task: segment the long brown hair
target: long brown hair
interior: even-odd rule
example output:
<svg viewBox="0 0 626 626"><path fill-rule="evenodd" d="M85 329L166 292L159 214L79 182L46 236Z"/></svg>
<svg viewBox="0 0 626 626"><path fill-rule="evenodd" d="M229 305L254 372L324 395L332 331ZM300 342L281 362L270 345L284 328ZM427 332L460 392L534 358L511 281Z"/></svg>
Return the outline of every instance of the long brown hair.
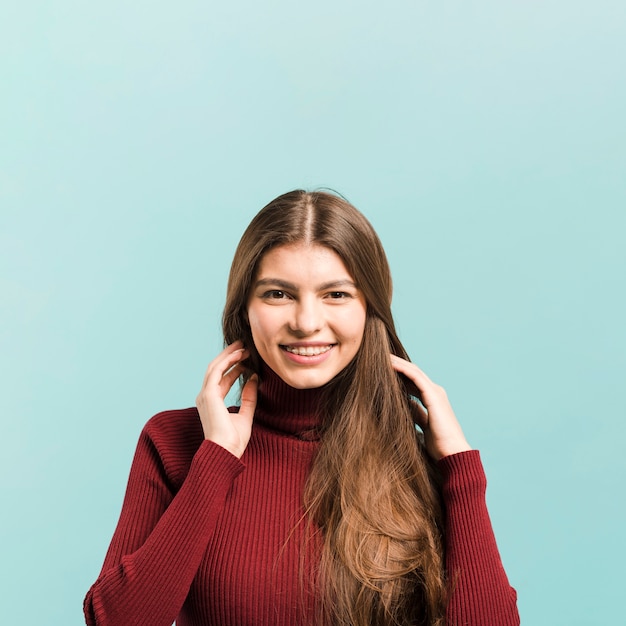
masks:
<svg viewBox="0 0 626 626"><path fill-rule="evenodd" d="M317 582L323 621L338 626L404 625L441 626L444 622L446 596L444 574L442 511L434 467L427 456L415 426L414 402L405 381L391 368L389 353L408 358L397 336L391 312L392 283L388 263L381 242L367 219L344 199L331 193L296 190L277 197L259 212L247 228L236 251L229 278L223 325L226 344L241 338L250 350L250 372L260 372L261 360L254 346L247 318L247 304L254 277L263 254L276 246L299 242L314 243L328 247L340 256L367 301L367 316L362 344L354 360L327 385L325 420L320 446L305 488L304 503L310 522L322 532L323 544Z"/></svg>

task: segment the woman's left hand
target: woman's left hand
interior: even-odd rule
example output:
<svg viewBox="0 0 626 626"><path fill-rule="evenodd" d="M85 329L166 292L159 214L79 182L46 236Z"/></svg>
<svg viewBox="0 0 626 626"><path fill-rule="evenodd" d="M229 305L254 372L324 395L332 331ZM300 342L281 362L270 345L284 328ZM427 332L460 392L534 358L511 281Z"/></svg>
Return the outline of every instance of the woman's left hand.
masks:
<svg viewBox="0 0 626 626"><path fill-rule="evenodd" d="M418 423L424 434L426 449L430 456L437 460L449 455L471 450L447 397L445 389L431 381L425 373L414 364L395 355L391 355L392 368L412 381L420 392L422 406L418 405L419 416Z"/></svg>

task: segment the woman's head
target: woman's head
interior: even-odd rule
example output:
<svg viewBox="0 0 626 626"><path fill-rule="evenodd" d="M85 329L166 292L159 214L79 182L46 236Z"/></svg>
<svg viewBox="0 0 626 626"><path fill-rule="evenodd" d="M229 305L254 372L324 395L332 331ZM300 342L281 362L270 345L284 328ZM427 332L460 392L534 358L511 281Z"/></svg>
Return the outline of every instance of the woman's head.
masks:
<svg viewBox="0 0 626 626"><path fill-rule="evenodd" d="M280 196L272 201L257 214L243 234L232 263L223 320L224 336L227 344L241 338L251 351L250 365L254 371L259 371L260 363L250 324L249 309L254 286L264 261L275 259L267 255L270 251L304 249L313 250L323 248L332 251L342 263L347 275L351 277L366 308L365 333L366 341L369 334L366 329L374 322L383 326L388 336L391 350L403 356L403 351L396 338L391 311L392 282L388 264L382 245L372 226L362 214L345 200L331 193L296 190ZM306 261L303 255L302 268Z"/></svg>

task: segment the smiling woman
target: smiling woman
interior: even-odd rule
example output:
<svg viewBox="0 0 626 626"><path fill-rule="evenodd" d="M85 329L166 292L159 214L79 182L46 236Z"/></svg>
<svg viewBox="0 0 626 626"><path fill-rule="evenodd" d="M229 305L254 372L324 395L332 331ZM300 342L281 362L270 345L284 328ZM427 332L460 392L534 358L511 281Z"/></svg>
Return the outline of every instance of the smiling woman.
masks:
<svg viewBox="0 0 626 626"><path fill-rule="evenodd" d="M232 263L223 318L225 348L209 365L194 408L162 413L149 420L139 441L120 518L101 573L84 600L88 625L202 626L326 624L360 626L516 626L519 622L515 594L503 570L485 503L485 478L478 453L470 447L443 390L410 361L395 331L391 310L391 277L382 244L366 218L342 198L332 194L295 191L282 195L263 208L244 232ZM226 408L225 397L239 378L241 385L241 406Z"/></svg>

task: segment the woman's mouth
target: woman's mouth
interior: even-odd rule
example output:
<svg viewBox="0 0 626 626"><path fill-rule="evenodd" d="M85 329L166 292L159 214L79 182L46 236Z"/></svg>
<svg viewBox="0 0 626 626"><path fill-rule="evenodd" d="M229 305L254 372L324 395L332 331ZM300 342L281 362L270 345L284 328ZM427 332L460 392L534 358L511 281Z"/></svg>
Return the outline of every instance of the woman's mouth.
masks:
<svg viewBox="0 0 626 626"><path fill-rule="evenodd" d="M311 357L318 356L327 352L331 350L334 344L327 344L329 345L305 346L301 346L281 345L281 349L298 356Z"/></svg>

